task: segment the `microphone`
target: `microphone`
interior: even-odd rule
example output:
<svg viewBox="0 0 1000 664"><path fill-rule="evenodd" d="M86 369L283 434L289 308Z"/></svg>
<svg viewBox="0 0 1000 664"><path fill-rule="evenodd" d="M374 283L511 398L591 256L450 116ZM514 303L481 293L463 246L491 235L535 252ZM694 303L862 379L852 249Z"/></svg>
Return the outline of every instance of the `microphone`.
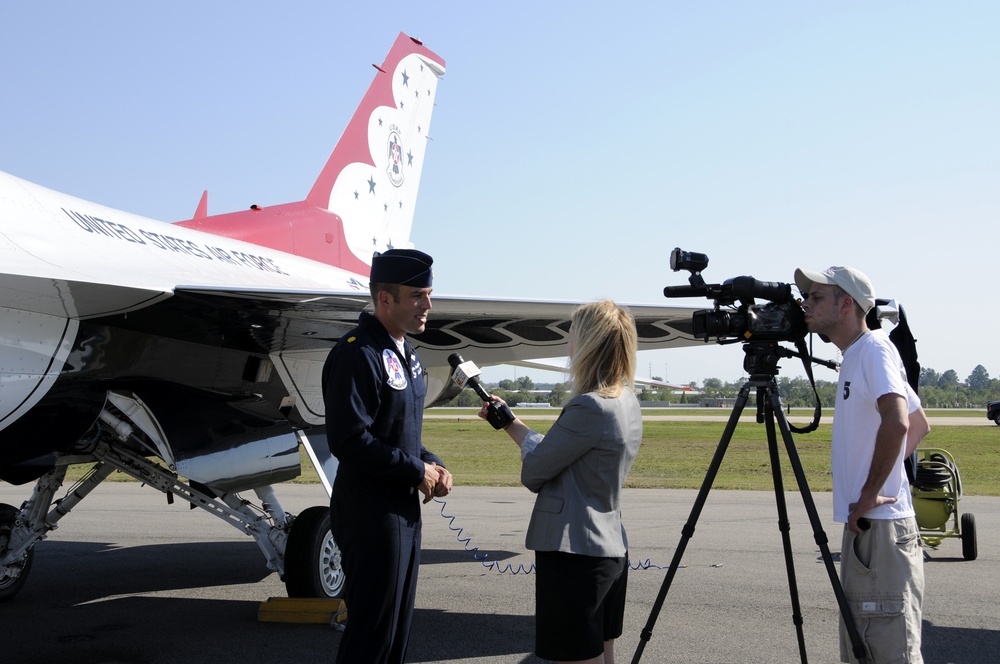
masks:
<svg viewBox="0 0 1000 664"><path fill-rule="evenodd" d="M448 358L448 362L453 368L452 380L461 388L469 387L479 396L481 400L488 403L487 410L487 421L496 429L503 429L513 422L515 417L509 407L505 404L492 400L491 396L483 387L477 378L482 373L472 361L464 361L461 355L453 352Z"/></svg>

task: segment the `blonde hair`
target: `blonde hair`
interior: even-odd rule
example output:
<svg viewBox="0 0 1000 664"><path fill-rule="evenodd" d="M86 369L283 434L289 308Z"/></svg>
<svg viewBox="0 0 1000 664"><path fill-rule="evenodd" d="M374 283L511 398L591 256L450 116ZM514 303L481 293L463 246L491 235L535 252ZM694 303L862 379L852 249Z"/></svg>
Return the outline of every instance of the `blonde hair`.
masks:
<svg viewBox="0 0 1000 664"><path fill-rule="evenodd" d="M580 305L572 314L570 333L571 350L570 367L574 395L595 392L607 397L618 397L625 385L634 390L634 382L637 348L637 334L634 318L627 309L608 299Z"/></svg>

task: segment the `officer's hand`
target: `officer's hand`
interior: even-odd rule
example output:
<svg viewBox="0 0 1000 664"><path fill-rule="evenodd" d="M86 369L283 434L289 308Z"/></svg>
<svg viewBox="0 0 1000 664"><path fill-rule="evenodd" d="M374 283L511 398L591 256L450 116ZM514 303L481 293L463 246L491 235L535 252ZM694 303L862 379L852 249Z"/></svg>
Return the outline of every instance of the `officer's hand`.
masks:
<svg viewBox="0 0 1000 664"><path fill-rule="evenodd" d="M419 491L424 494L423 504L429 502L434 496L435 489L440 481L443 468L433 463L424 463L424 478L418 486Z"/></svg>
<svg viewBox="0 0 1000 664"><path fill-rule="evenodd" d="M453 482L453 478L450 472L444 467L436 466L441 473L441 476L434 490L434 497L442 497L448 495L452 488Z"/></svg>

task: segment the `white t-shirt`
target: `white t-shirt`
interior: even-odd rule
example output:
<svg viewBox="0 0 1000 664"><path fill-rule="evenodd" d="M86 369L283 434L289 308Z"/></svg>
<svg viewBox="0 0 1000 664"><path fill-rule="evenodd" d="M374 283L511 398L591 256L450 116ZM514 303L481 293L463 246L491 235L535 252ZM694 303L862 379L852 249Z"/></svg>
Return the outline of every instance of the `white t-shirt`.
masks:
<svg viewBox="0 0 1000 664"><path fill-rule="evenodd" d="M907 409L909 415L922 406L922 401L919 396L910 385L906 377L904 367L904 372L903 379L905 384L907 403ZM881 329L870 330L870 334L883 337L891 344L892 343L885 331Z"/></svg>
<svg viewBox="0 0 1000 664"><path fill-rule="evenodd" d="M849 505L860 498L862 488L868 476L875 445L875 440L881 421L877 406L877 399L886 394L899 394L908 400L908 411L912 404L901 359L895 347L885 334L864 334L845 351L840 370L832 434L831 463L833 487L834 521L846 523L850 512ZM864 515L872 519L892 519L915 516L910 491L903 464L905 441L901 441L896 467L880 491L880 495L897 497L896 503L877 506Z"/></svg>

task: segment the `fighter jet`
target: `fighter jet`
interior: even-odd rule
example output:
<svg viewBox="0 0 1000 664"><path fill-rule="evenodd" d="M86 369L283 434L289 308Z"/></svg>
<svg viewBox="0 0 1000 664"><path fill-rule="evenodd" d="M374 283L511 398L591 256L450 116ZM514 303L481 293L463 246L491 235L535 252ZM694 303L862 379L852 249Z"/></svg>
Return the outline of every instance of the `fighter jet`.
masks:
<svg viewBox="0 0 1000 664"><path fill-rule="evenodd" d="M412 246L410 233L439 79L445 74L445 61L417 40L400 33L318 178L303 201L209 216L206 191L190 219L169 224L96 204L0 173L0 481L34 487L21 506L0 505L0 602L16 596L29 576L34 548L103 480L117 470L214 515L255 539L269 568L281 576L291 597L337 597L344 583L337 546L330 535L328 505L317 505L294 515L283 511L273 486L300 475L300 445L329 489L337 464L327 448L320 373L330 348L370 305L368 278L373 252ZM578 303L459 298L435 293L431 321L414 343L429 373L427 406L449 402L460 390L446 358L457 350L481 366L565 355L570 314ZM691 308L634 306L642 350L697 343L690 334ZM57 500L68 465L90 464L89 474Z"/></svg>

